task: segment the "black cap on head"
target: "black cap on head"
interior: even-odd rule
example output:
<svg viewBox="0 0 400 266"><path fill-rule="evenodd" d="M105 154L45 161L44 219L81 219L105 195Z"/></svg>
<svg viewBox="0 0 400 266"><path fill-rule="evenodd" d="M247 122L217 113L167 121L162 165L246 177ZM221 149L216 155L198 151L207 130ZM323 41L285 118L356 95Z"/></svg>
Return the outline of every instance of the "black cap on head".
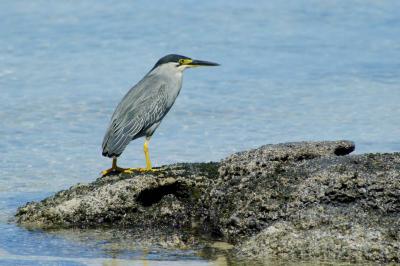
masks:
<svg viewBox="0 0 400 266"><path fill-rule="evenodd" d="M178 63L180 59L192 59L190 58L185 56L174 54L169 54L159 59L153 68L154 69L160 65L167 63L174 62Z"/></svg>

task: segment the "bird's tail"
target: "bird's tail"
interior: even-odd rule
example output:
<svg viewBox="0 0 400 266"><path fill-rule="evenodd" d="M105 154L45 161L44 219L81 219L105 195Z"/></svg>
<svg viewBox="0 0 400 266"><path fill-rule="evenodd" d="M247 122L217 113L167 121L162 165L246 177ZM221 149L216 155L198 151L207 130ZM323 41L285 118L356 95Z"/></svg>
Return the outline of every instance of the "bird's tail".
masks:
<svg viewBox="0 0 400 266"><path fill-rule="evenodd" d="M109 145L110 140L111 136L110 137L110 132L109 129L103 139L102 146L102 154L103 156L111 158L117 156L111 152Z"/></svg>

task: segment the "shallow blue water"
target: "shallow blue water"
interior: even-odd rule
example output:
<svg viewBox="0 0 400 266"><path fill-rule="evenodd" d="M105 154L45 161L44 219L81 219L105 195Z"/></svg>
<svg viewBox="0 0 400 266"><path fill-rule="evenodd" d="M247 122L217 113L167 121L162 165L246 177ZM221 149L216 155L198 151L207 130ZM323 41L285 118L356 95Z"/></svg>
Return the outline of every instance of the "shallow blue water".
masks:
<svg viewBox="0 0 400 266"><path fill-rule="evenodd" d="M171 52L220 63L221 67L188 70L185 74L183 88L176 103L153 137L150 150L154 165L177 162L218 160L233 152L256 147L264 144L290 141L350 139L356 142L356 152L391 152L400 150L400 28L400 1L274 1L233 3L229 1L134 1L10 1L0 2L0 163L0 226L7 235L0 237L0 249L12 254L24 255L22 245L30 245L36 255L60 257L58 242L44 232L33 235L6 222L18 206L29 200L38 199L78 182L88 182L96 178L99 172L111 163L101 156L101 141L112 111L125 92L148 71L159 57ZM129 146L120 160L122 166L143 166L142 141L138 140ZM87 252L94 257L102 257L104 252L89 240L85 244L96 247ZM65 241L62 249L76 249L74 241ZM33 244L46 243L46 251ZM11 243L10 238L23 240Z"/></svg>

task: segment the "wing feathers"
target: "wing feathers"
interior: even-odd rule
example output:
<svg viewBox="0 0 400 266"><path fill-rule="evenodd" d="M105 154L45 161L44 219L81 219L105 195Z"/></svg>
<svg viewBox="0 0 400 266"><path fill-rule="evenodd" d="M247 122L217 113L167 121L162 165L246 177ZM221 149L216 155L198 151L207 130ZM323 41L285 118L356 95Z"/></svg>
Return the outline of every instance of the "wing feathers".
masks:
<svg viewBox="0 0 400 266"><path fill-rule="evenodd" d="M111 157L120 155L131 140L137 137L143 136L144 132L154 124L160 121L169 110L167 103L166 85L162 83L158 82L158 85L147 88L132 88L120 103L114 113L110 124L103 141L103 155ZM142 82L137 85L146 86Z"/></svg>

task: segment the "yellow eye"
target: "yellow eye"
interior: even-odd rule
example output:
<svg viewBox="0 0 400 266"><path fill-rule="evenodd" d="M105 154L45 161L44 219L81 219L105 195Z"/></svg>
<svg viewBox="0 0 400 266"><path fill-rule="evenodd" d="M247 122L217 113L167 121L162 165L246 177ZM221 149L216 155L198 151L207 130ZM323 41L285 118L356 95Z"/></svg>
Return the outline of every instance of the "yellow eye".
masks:
<svg viewBox="0 0 400 266"><path fill-rule="evenodd" d="M185 63L185 60L184 59L180 59L179 62L180 66L181 65Z"/></svg>

